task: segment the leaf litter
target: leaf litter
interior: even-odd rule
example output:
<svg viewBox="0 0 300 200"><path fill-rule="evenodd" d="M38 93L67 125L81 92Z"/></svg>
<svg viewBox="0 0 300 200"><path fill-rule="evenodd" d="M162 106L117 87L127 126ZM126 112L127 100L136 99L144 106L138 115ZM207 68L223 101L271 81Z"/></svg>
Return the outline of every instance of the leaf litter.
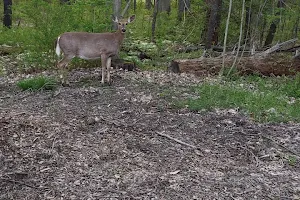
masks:
<svg viewBox="0 0 300 200"><path fill-rule="evenodd" d="M59 87L54 91L21 92L15 85L18 78L0 78L0 199L209 199L300 199L300 193L300 128L299 124L262 124L254 122L232 109L203 113L191 112L186 109L174 109L171 105L173 99L185 98L189 93L187 88L191 85L201 84L202 80L191 75L179 75L162 72L128 72L116 71L113 76L113 85L104 87L100 83L100 69L76 69L69 72L70 87ZM169 95L162 95L166 90Z"/></svg>

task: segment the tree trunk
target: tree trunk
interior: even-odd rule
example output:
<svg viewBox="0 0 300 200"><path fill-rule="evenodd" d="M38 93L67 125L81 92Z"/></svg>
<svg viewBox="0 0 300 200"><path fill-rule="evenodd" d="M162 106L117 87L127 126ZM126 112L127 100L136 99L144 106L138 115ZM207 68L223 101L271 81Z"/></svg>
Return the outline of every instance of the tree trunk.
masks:
<svg viewBox="0 0 300 200"><path fill-rule="evenodd" d="M184 13L188 10L190 9L190 0L178 0L178 21L182 21Z"/></svg>
<svg viewBox="0 0 300 200"><path fill-rule="evenodd" d="M206 0L206 1L209 6L208 14L207 16L208 18L206 27L207 27L206 37L205 41L205 45L206 49L210 49L212 45L216 45L218 42L218 34L221 18L221 12L222 0L212 0L210 1Z"/></svg>
<svg viewBox="0 0 300 200"><path fill-rule="evenodd" d="M252 21L251 22L252 12L251 8L247 3L246 5L246 10L245 8L246 12L245 21L244 32L243 41L244 39L243 43L246 43L251 40L250 35L251 35L250 32L251 23Z"/></svg>
<svg viewBox="0 0 300 200"><path fill-rule="evenodd" d="M134 0L134 4L133 2L134 6L133 4L134 10L134 12L136 12L137 6L137 0Z"/></svg>
<svg viewBox="0 0 300 200"><path fill-rule="evenodd" d="M8 28L11 28L12 22L12 8L11 10L12 4L12 0L4 0L4 10L3 25Z"/></svg>
<svg viewBox="0 0 300 200"><path fill-rule="evenodd" d="M114 0L113 7L114 19L116 16L119 20L120 16L121 10L121 4L122 6L121 1L122 0ZM116 30L117 30L117 24L113 22L113 29Z"/></svg>
<svg viewBox="0 0 300 200"><path fill-rule="evenodd" d="M126 0L126 5L121 14L121 17L125 17L123 16L128 15L128 11L130 7L131 1L132 0Z"/></svg>
<svg viewBox="0 0 300 200"><path fill-rule="evenodd" d="M171 10L171 1L169 0L160 0L155 3L158 5L158 12L167 12L169 14Z"/></svg>
<svg viewBox="0 0 300 200"><path fill-rule="evenodd" d="M270 45L271 44L272 44L274 37L274 36L276 32L277 26L279 22L279 19L275 19L271 24L269 29L268 34L266 38L264 46L265 46L265 47ZM284 1L286 0L278 0L277 7L280 9L284 7L285 6L285 2ZM278 17L280 14L280 12L277 12L274 14Z"/></svg>
<svg viewBox="0 0 300 200"><path fill-rule="evenodd" d="M299 27L300 17L300 16L298 12L298 16L295 24L293 29L293 33L292 34L294 38L296 38L298 34Z"/></svg>
<svg viewBox="0 0 300 200"><path fill-rule="evenodd" d="M158 11L158 7L160 0L156 0L156 2L153 13L152 28L151 37L151 41L154 42L155 38L155 36L156 22Z"/></svg>

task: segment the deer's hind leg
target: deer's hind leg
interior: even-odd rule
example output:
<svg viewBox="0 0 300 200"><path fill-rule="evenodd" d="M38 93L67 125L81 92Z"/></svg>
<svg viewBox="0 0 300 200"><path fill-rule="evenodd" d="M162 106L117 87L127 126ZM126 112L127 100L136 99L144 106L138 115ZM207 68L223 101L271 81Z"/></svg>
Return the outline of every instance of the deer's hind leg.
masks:
<svg viewBox="0 0 300 200"><path fill-rule="evenodd" d="M57 67L58 67L60 72L59 72L61 81L63 85L69 85L69 83L67 79L67 75L68 71L67 72L67 67L69 63L72 59L75 56L68 55L70 56L64 56L63 59L62 59L58 62Z"/></svg>
<svg viewBox="0 0 300 200"><path fill-rule="evenodd" d="M107 75L108 83L111 84L111 78L110 74L111 64L111 58L110 56L107 60L106 66L107 68Z"/></svg>
<svg viewBox="0 0 300 200"><path fill-rule="evenodd" d="M102 78L101 83L104 84L105 82L105 77L107 65L108 59L109 58L105 55L101 55L101 59L102 73Z"/></svg>

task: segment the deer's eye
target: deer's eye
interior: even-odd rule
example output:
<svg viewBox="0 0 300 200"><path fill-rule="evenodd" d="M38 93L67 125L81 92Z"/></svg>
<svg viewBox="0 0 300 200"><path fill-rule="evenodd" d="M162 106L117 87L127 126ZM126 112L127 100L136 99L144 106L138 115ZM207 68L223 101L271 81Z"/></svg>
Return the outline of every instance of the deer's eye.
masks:
<svg viewBox="0 0 300 200"><path fill-rule="evenodd" d="M128 25L128 23L125 23L125 25Z"/></svg>
<svg viewBox="0 0 300 200"><path fill-rule="evenodd" d="M121 25L121 23L117 23L120 25Z"/></svg>

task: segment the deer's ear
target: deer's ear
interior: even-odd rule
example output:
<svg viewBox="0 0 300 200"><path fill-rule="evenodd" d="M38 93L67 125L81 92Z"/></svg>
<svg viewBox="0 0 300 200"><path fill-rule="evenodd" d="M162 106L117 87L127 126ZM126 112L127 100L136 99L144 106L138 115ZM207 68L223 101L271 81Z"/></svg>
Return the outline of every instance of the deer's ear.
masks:
<svg viewBox="0 0 300 200"><path fill-rule="evenodd" d="M135 19L135 15L132 15L132 16L128 18L128 23L130 23L134 21Z"/></svg>
<svg viewBox="0 0 300 200"><path fill-rule="evenodd" d="M115 18L112 14L112 21L116 23L118 23L118 19L116 15Z"/></svg>

